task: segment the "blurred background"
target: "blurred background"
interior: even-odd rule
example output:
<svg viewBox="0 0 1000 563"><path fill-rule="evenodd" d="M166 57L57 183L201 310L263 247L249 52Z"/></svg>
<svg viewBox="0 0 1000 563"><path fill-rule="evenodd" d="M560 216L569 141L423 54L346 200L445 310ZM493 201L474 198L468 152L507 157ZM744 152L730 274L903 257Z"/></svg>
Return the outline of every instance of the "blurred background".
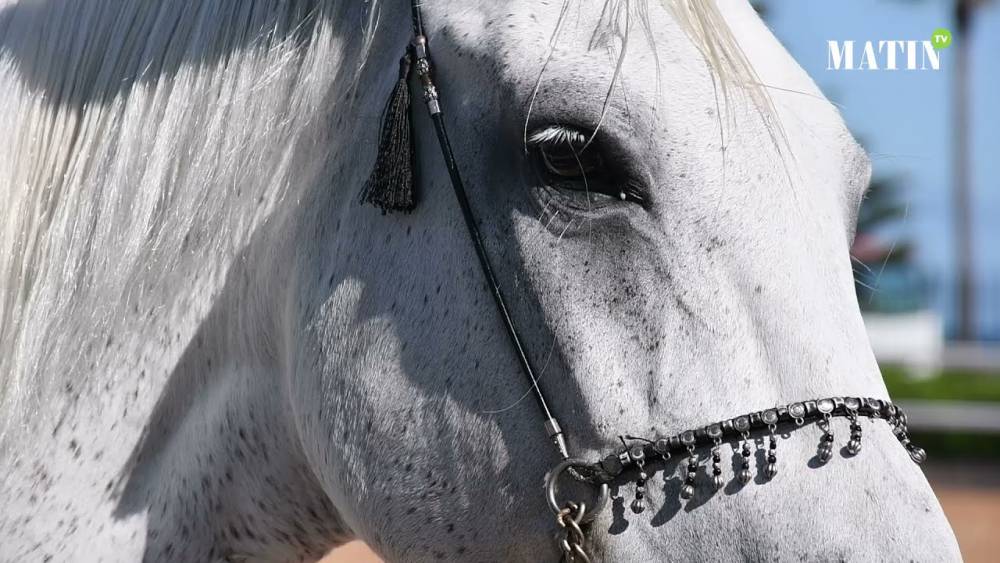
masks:
<svg viewBox="0 0 1000 563"><path fill-rule="evenodd" d="M841 111L847 123L873 159L873 182L860 214L857 237L852 252L858 297L872 344L892 397L908 411L915 441L927 449L931 457L924 467L958 536L966 562L998 561L1000 537L995 524L1000 521L1000 102L1000 0L839 0L835 2L784 0L754 0L753 4L781 41ZM940 51L940 70L828 71L827 41L925 40L939 27L951 30L952 45ZM339 549L323 563L375 561L359 544Z"/></svg>
<svg viewBox="0 0 1000 563"><path fill-rule="evenodd" d="M857 292L868 332L892 398L907 410L916 439L931 454L925 470L957 534L966 562L997 561L1000 556L1000 537L995 526L1000 520L1000 103L1000 0L839 0L835 2L772 0L752 2L778 37L829 98L838 105L849 127L870 153L873 161L873 181L860 213L857 238L852 249ZM828 71L827 40L854 41L929 39L936 28L951 30L952 45L940 51L940 70Z"/></svg>

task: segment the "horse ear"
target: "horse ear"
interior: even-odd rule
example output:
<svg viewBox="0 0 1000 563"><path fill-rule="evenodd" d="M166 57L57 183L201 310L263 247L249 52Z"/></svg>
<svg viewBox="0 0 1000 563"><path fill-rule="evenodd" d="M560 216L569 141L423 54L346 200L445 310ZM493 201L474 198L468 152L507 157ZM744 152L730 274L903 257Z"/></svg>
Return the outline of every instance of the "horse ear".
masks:
<svg viewBox="0 0 1000 563"><path fill-rule="evenodd" d="M395 211L411 212L416 206L414 190L414 164L415 154L412 135L412 124L410 110L411 101L408 82L412 60L410 50L400 60L399 78L385 107L382 117L379 145L374 168L361 193L361 202L370 204L382 209L383 213Z"/></svg>

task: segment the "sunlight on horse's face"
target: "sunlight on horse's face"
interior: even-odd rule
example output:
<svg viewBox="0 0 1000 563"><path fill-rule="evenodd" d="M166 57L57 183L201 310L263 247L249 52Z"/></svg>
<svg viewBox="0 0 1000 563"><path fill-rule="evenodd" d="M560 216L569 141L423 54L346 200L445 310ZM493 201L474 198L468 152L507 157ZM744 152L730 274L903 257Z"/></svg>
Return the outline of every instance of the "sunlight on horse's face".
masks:
<svg viewBox="0 0 1000 563"><path fill-rule="evenodd" d="M728 102L693 43L658 4L649 7L652 42L634 19L619 77L614 79L621 38L599 32L603 2L572 4L528 112L562 3L479 3L434 1L424 7L451 139L504 291L574 453L589 459L616 446L618 434L667 433L781 403L825 395L885 396L856 305L848 250L855 213L869 174L867 161L837 113L745 4L724 1L723 13L772 97L786 139L766 127L760 110L738 91ZM425 113L417 110L420 206L411 216L385 216L348 205L339 219L319 308L307 315L295 387L304 442L320 478L353 529L389 559L555 560L553 518L542 500L542 477L556 460L484 283ZM822 469L808 468L820 431L806 427L780 443L778 479L680 503L674 463L650 481L650 509L638 516L625 509L634 491L627 484L593 528L597 554L611 561L796 557L891 559L919 548L931 560L955 555L953 540L930 541L947 527L926 483L883 425L870 427L862 456L850 464L838 458ZM370 162L372 143L343 149L352 162ZM880 519L907 521L888 543ZM385 92L386 72L369 72L370 91ZM369 61L369 68L393 69L389 52ZM376 116L384 98L371 95L363 115Z"/></svg>

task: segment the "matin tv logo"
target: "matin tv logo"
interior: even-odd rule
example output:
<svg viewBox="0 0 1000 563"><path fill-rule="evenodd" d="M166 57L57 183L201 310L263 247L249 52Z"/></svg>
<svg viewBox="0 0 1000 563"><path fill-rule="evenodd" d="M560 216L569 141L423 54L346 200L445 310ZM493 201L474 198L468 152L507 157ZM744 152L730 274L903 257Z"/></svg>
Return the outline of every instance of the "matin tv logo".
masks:
<svg viewBox="0 0 1000 563"><path fill-rule="evenodd" d="M889 40L867 41L860 43L850 40L843 41L827 40L827 70L929 70L938 71L941 63L940 51L951 45L952 38L949 29L939 28L933 32L930 40Z"/></svg>

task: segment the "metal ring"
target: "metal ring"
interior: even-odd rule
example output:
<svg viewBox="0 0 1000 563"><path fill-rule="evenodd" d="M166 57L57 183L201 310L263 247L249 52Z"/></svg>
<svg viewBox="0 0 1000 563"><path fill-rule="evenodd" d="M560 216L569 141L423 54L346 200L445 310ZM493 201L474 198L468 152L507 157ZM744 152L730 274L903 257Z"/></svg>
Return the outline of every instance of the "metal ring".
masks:
<svg viewBox="0 0 1000 563"><path fill-rule="evenodd" d="M574 467L585 467L589 465L586 461L578 458L570 458L561 462L550 471L546 478L546 497L550 508L554 514L558 515L561 509L556 498L557 484L559 477L568 469ZM607 503L609 496L609 487L607 483L601 483L598 487L597 499L592 510L590 512L583 515L579 523L588 522L592 520L597 514L603 510Z"/></svg>

